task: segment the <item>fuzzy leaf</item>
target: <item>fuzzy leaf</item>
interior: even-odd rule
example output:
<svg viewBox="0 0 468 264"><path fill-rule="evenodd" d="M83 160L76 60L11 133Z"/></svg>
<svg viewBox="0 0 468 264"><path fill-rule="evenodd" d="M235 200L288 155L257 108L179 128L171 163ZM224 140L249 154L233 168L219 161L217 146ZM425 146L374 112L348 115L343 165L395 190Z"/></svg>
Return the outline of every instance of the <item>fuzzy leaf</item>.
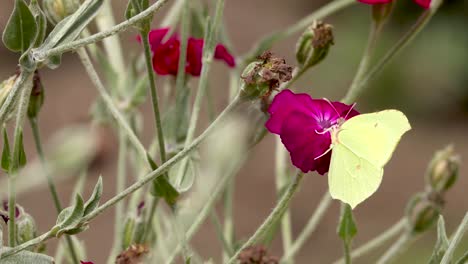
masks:
<svg viewBox="0 0 468 264"><path fill-rule="evenodd" d="M444 219L442 215L440 215L438 220L437 229L437 241L434 248L432 255L428 263L431 264L436 264L440 263L449 245L449 241L446 232Z"/></svg>
<svg viewBox="0 0 468 264"><path fill-rule="evenodd" d="M169 205L173 205L176 203L177 199L179 196L179 192L172 186L167 177L167 175L162 175L158 177L153 181L153 187L151 190L151 194L154 196L160 197L164 198ZM157 170L157 166L148 154L148 161L150 164L153 170Z"/></svg>
<svg viewBox="0 0 468 264"><path fill-rule="evenodd" d="M5 46L12 51L17 52L23 53L28 50L33 43L36 37L37 33L37 27L35 19L29 8L26 3L22 0L16 0L14 8L12 13L3 32L2 39Z"/></svg>
<svg viewBox="0 0 468 264"><path fill-rule="evenodd" d="M56 225L53 229L56 236L60 236L63 233L69 230L75 229L80 222L83 216L84 210L84 203L82 197L77 193L73 207L68 207L62 210L58 216Z"/></svg>
<svg viewBox="0 0 468 264"><path fill-rule="evenodd" d="M32 0L30 3L29 8L35 19L37 27L37 34L33 47L37 47L41 45L44 40L46 35L47 25L47 18L43 11L41 9L39 5L37 0Z"/></svg>
<svg viewBox="0 0 468 264"><path fill-rule="evenodd" d="M10 163L10 150L8 137L7 132L5 126L3 129L3 142L4 142L3 146L1 162L1 166L4 171L7 172L9 171Z"/></svg>
<svg viewBox="0 0 468 264"><path fill-rule="evenodd" d="M1 264L32 264L30 263L39 264L53 264L55 260L51 257L43 254L35 253L25 250L18 252L18 253L0 260ZM12 248L7 247L3 247L0 251L5 251L10 249Z"/></svg>
<svg viewBox="0 0 468 264"><path fill-rule="evenodd" d="M102 176L100 176L95 186L92 194L88 201L86 202L84 210L84 215L87 215L93 211L98 207L103 190Z"/></svg>
<svg viewBox="0 0 468 264"><path fill-rule="evenodd" d="M351 242L353 238L357 233L357 228L352 214L352 210L350 206L348 205L344 205L344 208L341 215L338 228L338 233L339 237L343 240L345 244L349 245Z"/></svg>

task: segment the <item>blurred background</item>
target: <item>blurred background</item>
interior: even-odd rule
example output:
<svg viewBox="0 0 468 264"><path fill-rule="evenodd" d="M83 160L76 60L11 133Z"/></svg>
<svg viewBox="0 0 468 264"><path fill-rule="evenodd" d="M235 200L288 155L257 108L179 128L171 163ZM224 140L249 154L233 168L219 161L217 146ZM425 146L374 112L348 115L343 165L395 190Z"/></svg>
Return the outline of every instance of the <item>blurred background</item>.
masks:
<svg viewBox="0 0 468 264"><path fill-rule="evenodd" d="M451 143L462 159L458 182L447 195L443 214L447 223L447 232L452 233L468 209L467 179L468 167L463 162L468 156L468 36L466 29L468 22L468 1L464 0L447 0L425 30L374 80L358 102L357 109L362 112L369 112L390 108L399 109L407 115L414 128L402 140L388 165L380 190L354 211L359 231L353 244L357 246L379 234L402 216L408 200L413 194L424 189L424 176L427 165L435 151ZM370 7L363 4L356 4L324 20L334 26L335 44L326 60L310 71L293 86L296 91L308 92L314 97L325 97L338 101L344 94L353 77L366 42L370 23ZM97 95L95 90L75 54L65 54L61 67L55 70L43 69L41 73L46 92L46 102L40 114L40 126L45 142L54 132L70 125L90 121L90 108ZM287 27L327 2L299 0L279 1L257 0L227 0L225 10L226 27L234 45L234 54L240 55L248 51L257 40L268 33ZM234 211L237 238L246 238L257 228L276 203L274 179L274 135L268 135L256 148L236 179ZM339 211L339 204L335 202L297 258L297 263L330 263L342 255L342 244L335 232ZM99 144L99 161L92 167L85 197L100 174L104 177L104 201L114 195L114 180L117 151L116 136L111 129L101 128ZM304 227L326 189L327 178L311 173L306 178L292 203L292 215L293 231L295 235ZM112 245L113 211L109 210L94 220L89 230L79 235L86 243L89 259L103 264ZM377 52L382 55L408 28L423 10L411 1L397 1L396 8L382 35ZM18 202L36 219L41 234L55 223L55 210L46 186L18 196ZM208 220L192 241L202 256L219 261L221 247L216 237L213 225ZM408 250L396 263L426 263L436 239L436 233L432 231L427 233ZM216 110L222 110L227 103L228 85L228 68L221 64L212 68L210 84L216 94ZM18 57L0 45L0 80L6 79L16 72ZM273 51L291 64L295 65L294 52L298 34L274 45ZM134 39L136 31L129 30L120 36L127 56L140 53L141 49ZM2 32L15 1L2 1L0 11L0 28ZM73 188L74 179L67 179L59 183L58 189L62 199L67 200ZM26 150L30 161L36 155L29 126L27 126L25 140ZM126 1L113 1L116 20L122 21ZM373 255L359 259L354 263L374 263L376 257L384 251L385 247ZM281 240L276 238L271 247L271 254L281 256ZM149 122L144 129L143 143L149 144L153 131ZM151 109L148 99L143 109L145 120L152 121ZM457 252L458 256L468 248L468 237L464 238ZM153 25L157 26L168 6L155 16Z"/></svg>

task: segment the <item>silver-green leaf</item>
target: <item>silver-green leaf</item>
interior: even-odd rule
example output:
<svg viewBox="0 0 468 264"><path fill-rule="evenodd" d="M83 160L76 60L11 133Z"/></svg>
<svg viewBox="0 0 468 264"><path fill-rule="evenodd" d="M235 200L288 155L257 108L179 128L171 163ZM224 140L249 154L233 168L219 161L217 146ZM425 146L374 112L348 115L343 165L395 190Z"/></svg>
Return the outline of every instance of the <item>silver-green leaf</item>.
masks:
<svg viewBox="0 0 468 264"><path fill-rule="evenodd" d="M83 215L85 216L92 212L93 211L98 207L103 190L102 176L100 176L94 188L93 192L91 196L86 203L84 207L84 213Z"/></svg>
<svg viewBox="0 0 468 264"><path fill-rule="evenodd" d="M37 28L36 21L31 11L26 3L22 0L16 0L14 8L12 13L3 32L2 39L5 46L12 51L24 53L26 51L27 51L34 42L37 34Z"/></svg>

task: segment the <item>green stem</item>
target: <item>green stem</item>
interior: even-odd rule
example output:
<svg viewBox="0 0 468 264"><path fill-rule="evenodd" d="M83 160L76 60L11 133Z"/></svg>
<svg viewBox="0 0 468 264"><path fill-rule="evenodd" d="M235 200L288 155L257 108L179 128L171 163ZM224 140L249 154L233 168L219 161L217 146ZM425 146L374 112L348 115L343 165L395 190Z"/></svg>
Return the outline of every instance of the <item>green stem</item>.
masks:
<svg viewBox="0 0 468 264"><path fill-rule="evenodd" d="M76 50L81 47L97 42L108 37L119 33L126 30L131 27L150 16L155 12L161 9L169 0L159 0L143 11L137 15L105 31L100 32L91 36L74 41L61 45L49 50L38 52L40 51L33 51L32 54L33 58L37 61L43 61L47 58L51 56L61 54L65 52Z"/></svg>
<svg viewBox="0 0 468 264"><path fill-rule="evenodd" d="M376 263L377 264L385 264L389 263L396 258L404 251L408 248L410 244L414 241L416 237L410 233L408 232L404 232L400 237L386 252Z"/></svg>
<svg viewBox="0 0 468 264"><path fill-rule="evenodd" d="M468 213L466 213L463 219L454 236L450 241L449 247L445 253L443 258L441 262L441 264L447 264L451 263L455 250L458 245L463 237L465 233L468 228Z"/></svg>
<svg viewBox="0 0 468 264"><path fill-rule="evenodd" d="M276 158L275 162L276 166L275 171L275 176L276 190L279 198L285 186L286 188L288 179L287 176L287 170L286 162L287 152L279 138L277 138L276 143L276 148L275 152ZM292 245L292 236L291 217L290 210L287 208L281 220L281 232L282 236L283 252L288 252ZM284 262L286 263L293 264L294 260L291 258Z"/></svg>
<svg viewBox="0 0 468 264"><path fill-rule="evenodd" d="M30 124L32 131L36 149L45 174L47 179L48 186L58 215L62 210L62 206L57 192L55 182L54 184L53 178L50 172L47 168L46 164L45 157L42 146L39 128L38 126L38 122L37 118L29 118ZM79 262L73 242L67 234L65 237L68 248L73 261L76 264L80 263Z"/></svg>
<svg viewBox="0 0 468 264"><path fill-rule="evenodd" d="M384 232L379 235L363 245L352 251L351 258L354 259L369 253L378 248L397 235L407 226L407 222L406 218L402 218L396 223ZM334 264L343 264L345 259L341 259L334 262Z"/></svg>
<svg viewBox="0 0 468 264"><path fill-rule="evenodd" d="M32 75L26 80L25 79L24 88L21 92L20 97L18 103L16 114L16 120L14 132L14 136L13 151L10 157L9 171L8 184L8 210L9 218L8 225L9 243L10 247L16 246L16 179L18 171L20 166L19 161L20 154L22 150L21 141L23 130L23 124L27 113L28 107L32 86Z"/></svg>
<svg viewBox="0 0 468 264"><path fill-rule="evenodd" d="M356 73L348 91L352 91L356 89L356 86L358 86L362 80L362 79L369 68L372 56L374 52L377 41L381 31L382 25L381 23L377 23L373 20L370 31L367 44L362 57Z"/></svg>
<svg viewBox="0 0 468 264"><path fill-rule="evenodd" d="M119 144L118 151L117 175L116 184L116 193L120 193L125 189L126 175L126 166L127 158L126 160L127 148L127 140L123 132L119 132L119 136L118 143ZM124 203L117 203L115 207L114 238L113 246L110 255L108 259L108 263L113 263L119 251L123 249L121 248L122 242L123 224L125 220L124 207Z"/></svg>
<svg viewBox="0 0 468 264"><path fill-rule="evenodd" d="M311 234L315 231L320 221L324 217L325 213L330 206L332 201L332 199L328 191L326 191L321 200L317 208L302 231L301 232L298 237L290 247L288 251L285 251L284 255L281 261L286 263L296 255L305 243L309 238Z"/></svg>
<svg viewBox="0 0 468 264"><path fill-rule="evenodd" d="M224 193L224 216L223 237L225 238L227 245L231 248L233 248L234 241L234 237L233 204L233 200L235 189L235 176L228 183L226 189ZM225 262L232 256L232 252L231 254L223 252L223 261Z"/></svg>
<svg viewBox="0 0 468 264"><path fill-rule="evenodd" d="M350 264L352 263L351 254L351 238L342 237L343 239L343 257L345 261L345 264ZM346 213L346 210L350 210L352 209L348 209L348 205L344 203L341 203L341 207L340 209L341 211L340 222L342 223Z"/></svg>
<svg viewBox="0 0 468 264"><path fill-rule="evenodd" d="M437 10L441 3L441 0L433 1L431 8L423 12L414 25L405 34L385 55L372 69L368 71L366 75L360 78L359 82L350 89L348 91L343 101L343 102L348 104L356 101L357 97L359 96L369 83L376 75L382 71L385 66L389 63L391 59L408 45L421 30L425 27Z"/></svg>
<svg viewBox="0 0 468 264"><path fill-rule="evenodd" d="M232 264L236 262L239 255L244 249L257 243L258 243L265 233L271 229L278 219L282 217L284 212L288 207L290 202L302 179L304 174L302 172L298 172L292 182L279 201L269 216L265 220L261 225L242 247L240 248L228 262L228 264Z"/></svg>
<svg viewBox="0 0 468 264"><path fill-rule="evenodd" d="M212 210L211 215L212 222L214 223L215 228L218 239L222 242L223 248L223 254L225 254L230 257L231 256L234 254L233 250L230 244L223 233L223 229L220 221L218 216L216 212L216 210Z"/></svg>
<svg viewBox="0 0 468 264"><path fill-rule="evenodd" d="M354 0L335 0L323 6L312 13L299 21L288 28L284 30L273 33L263 38L244 56L243 60L239 63L240 67L239 68L243 69L246 65L252 61L262 52L266 50L270 49L274 42L276 42L285 39L290 36L300 32L310 25L316 20L321 20L330 15L353 4L358 2Z"/></svg>

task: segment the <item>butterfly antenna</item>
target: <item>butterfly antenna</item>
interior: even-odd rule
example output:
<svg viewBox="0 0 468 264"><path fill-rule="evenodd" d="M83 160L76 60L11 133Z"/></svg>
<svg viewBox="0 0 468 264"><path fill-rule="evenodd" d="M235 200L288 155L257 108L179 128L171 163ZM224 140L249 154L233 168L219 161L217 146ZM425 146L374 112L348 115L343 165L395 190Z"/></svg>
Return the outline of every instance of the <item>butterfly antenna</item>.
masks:
<svg viewBox="0 0 468 264"><path fill-rule="evenodd" d="M353 103L348 111L345 116L344 119L347 119L348 116L352 110L353 110L357 103L355 103L357 102Z"/></svg>
<svg viewBox="0 0 468 264"><path fill-rule="evenodd" d="M329 153L332 149L332 146L330 146L325 152L318 156L313 159L316 160L324 156Z"/></svg>
<svg viewBox="0 0 468 264"><path fill-rule="evenodd" d="M342 117L341 116L333 104L326 98L321 98L324 100L333 108L338 117Z"/></svg>

